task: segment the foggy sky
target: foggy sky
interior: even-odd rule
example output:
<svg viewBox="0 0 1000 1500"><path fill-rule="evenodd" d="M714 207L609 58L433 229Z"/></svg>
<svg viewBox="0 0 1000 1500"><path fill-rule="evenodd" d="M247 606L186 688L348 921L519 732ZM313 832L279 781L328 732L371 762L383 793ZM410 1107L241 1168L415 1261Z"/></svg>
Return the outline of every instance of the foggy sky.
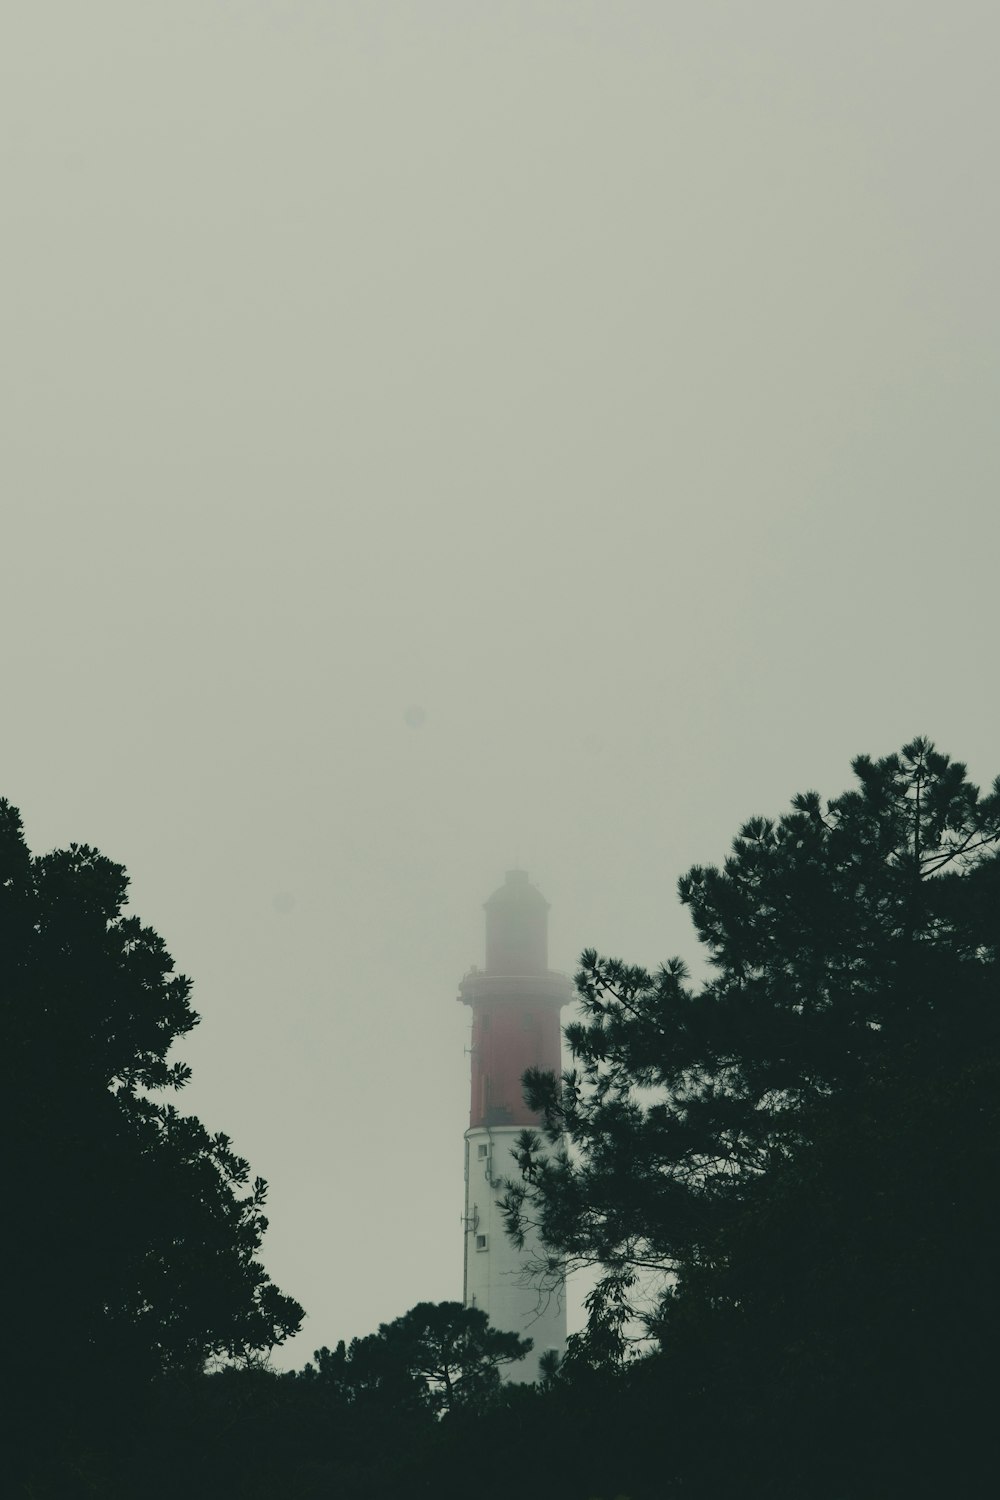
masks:
<svg viewBox="0 0 1000 1500"><path fill-rule="evenodd" d="M996 687L998 310L996 4L922 1L372 0L5 0L0 10L1 711L0 792L21 807L34 851L86 840L129 868L133 909L164 936L204 1021L180 1051L196 1074L180 1103L227 1133L272 1185L264 1265L310 1315L285 1364L427 1301L461 1297L462 1136L468 1112L467 1014L454 1000L462 972L482 958L482 901L518 862L552 902L550 963L570 972L584 945L644 964L698 952L674 882L691 863L721 860L742 819L781 812L798 789L840 793L856 752L887 753L925 732L987 782L998 772Z"/></svg>

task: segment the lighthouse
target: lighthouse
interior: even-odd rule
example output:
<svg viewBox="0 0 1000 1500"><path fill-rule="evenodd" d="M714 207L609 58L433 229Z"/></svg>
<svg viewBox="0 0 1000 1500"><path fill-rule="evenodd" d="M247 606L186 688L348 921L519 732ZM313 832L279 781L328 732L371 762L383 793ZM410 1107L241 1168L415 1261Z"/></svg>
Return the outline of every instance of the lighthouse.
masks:
<svg viewBox="0 0 1000 1500"><path fill-rule="evenodd" d="M541 1127L541 1118L524 1103L521 1079L528 1067L561 1073L561 1011L574 994L569 979L548 969L547 939L548 903L522 870L507 871L504 884L485 902L486 930L485 970L473 969L461 982L458 999L472 1009L470 1121L465 1136L464 1303L486 1311L494 1327L533 1339L532 1353L507 1369L507 1379L528 1383L538 1378L540 1357L551 1349L562 1355L566 1337L566 1312L561 1286L539 1286L530 1266L542 1253L530 1236L521 1250L507 1237L497 1199L503 1195L503 1179L517 1173L511 1150L522 1130Z"/></svg>

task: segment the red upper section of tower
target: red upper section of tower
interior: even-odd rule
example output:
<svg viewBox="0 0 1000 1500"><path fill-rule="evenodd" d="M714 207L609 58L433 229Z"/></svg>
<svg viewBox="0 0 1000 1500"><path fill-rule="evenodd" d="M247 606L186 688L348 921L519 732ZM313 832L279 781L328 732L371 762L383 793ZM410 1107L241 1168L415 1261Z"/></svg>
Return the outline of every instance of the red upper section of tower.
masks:
<svg viewBox="0 0 1000 1500"><path fill-rule="evenodd" d="M574 993L568 979L547 969L547 903L522 870L508 871L504 884L486 902L486 969L470 971L460 986L459 1000L471 1006L473 1012L470 1126L537 1125L541 1119L524 1104L521 1080L529 1066L559 1073L561 1066L560 1011Z"/></svg>

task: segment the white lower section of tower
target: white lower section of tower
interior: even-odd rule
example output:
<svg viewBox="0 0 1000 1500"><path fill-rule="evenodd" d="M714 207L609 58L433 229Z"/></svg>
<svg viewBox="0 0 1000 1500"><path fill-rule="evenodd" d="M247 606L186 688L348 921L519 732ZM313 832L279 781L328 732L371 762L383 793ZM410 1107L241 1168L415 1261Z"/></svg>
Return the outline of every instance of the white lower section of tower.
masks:
<svg viewBox="0 0 1000 1500"><path fill-rule="evenodd" d="M563 1356L566 1340L566 1311L563 1285L541 1284L530 1266L542 1256L538 1242L530 1237L520 1251L505 1233L503 1216L496 1199L503 1196L502 1179L517 1178L517 1166L510 1152L524 1126L473 1127L465 1133L465 1246L464 1305L475 1306L486 1312L493 1327L533 1339L533 1350L523 1359L502 1369L503 1378L517 1383L535 1382L539 1377L539 1358L549 1349Z"/></svg>

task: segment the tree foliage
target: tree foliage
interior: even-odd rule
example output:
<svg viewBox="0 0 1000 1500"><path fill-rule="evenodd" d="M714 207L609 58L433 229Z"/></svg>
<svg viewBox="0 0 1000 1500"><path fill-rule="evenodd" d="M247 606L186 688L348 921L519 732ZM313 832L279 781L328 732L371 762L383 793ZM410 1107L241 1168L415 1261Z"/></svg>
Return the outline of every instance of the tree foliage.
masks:
<svg viewBox="0 0 1000 1500"><path fill-rule="evenodd" d="M492 1327L484 1311L455 1302L420 1303L396 1320L381 1325L377 1333L344 1345L342 1341L332 1353L327 1347L315 1352L316 1366L307 1366L307 1378L317 1378L335 1387L350 1404L389 1398L399 1407L418 1405L438 1414L483 1405L500 1390L500 1367L524 1357L532 1348L532 1340Z"/></svg>
<svg viewBox="0 0 1000 1500"><path fill-rule="evenodd" d="M782 818L748 821L722 868L695 867L679 883L711 967L698 985L676 958L655 974L586 952L578 979L583 1018L568 1030L574 1065L562 1079L529 1074L528 1101L545 1112L548 1147L530 1130L517 1143L522 1176L506 1188L510 1231L541 1228L543 1281L575 1261L598 1267L587 1333L537 1387L501 1384L500 1369L531 1346L457 1303L424 1304L288 1376L248 1364L205 1376L205 1355L259 1350L294 1329L301 1311L272 1287L258 1264L264 1192L228 1143L158 1098L188 1078L168 1051L195 1023L189 992L155 933L124 914L125 872L82 845L32 861L14 811L0 803L0 980L4 1009L10 1222L4 1245L17 1392L9 1410L17 1421L32 1390L50 1400L25 1494L131 1496L150 1453L170 1450L174 1464L142 1479L151 1496L173 1492L180 1471L191 1494L387 1496L421 1494L507 1493L513 1465L556 1500L593 1496L849 1500L914 1500L986 1492L976 1468L994 1460L995 1348L1000 1335L995 1188L1000 1162L1000 781L984 797L958 765L919 739L883 760L857 759L855 788L827 804L806 792ZM667 1278L645 1324L654 1353L623 1361L644 1272ZM70 1409L86 1418L61 1460L46 1469L48 1434L65 1434ZM129 1403L129 1389L147 1381L156 1395L141 1411ZM123 1372L109 1402L108 1371Z"/></svg>
<svg viewBox="0 0 1000 1500"><path fill-rule="evenodd" d="M673 958L655 973L586 951L577 983L584 1018L566 1029L575 1066L560 1079L533 1071L526 1076L526 1098L543 1113L551 1140L568 1140L571 1151L546 1155L529 1135L521 1143L522 1181L510 1183L506 1203L509 1227L516 1237L532 1222L551 1252L602 1269L591 1303L591 1336L605 1356L622 1352L635 1279L644 1269L687 1273L724 1255L723 1245L761 1182L781 1172L809 1143L822 1101L850 1100L879 1080L899 1074L935 1078L997 1048L1000 921L1000 779L985 797L968 779L965 768L919 738L893 756L853 761L857 786L825 805L815 791L796 796L784 817L747 821L723 867L694 867L678 885L714 971L705 984L693 985L683 962Z"/></svg>
<svg viewBox="0 0 1000 1500"><path fill-rule="evenodd" d="M3 1267L8 1294L8 1347L18 1363L21 1395L30 1403L51 1398L81 1410L106 1378L132 1390L165 1370L200 1368L210 1355L235 1356L270 1347L298 1329L303 1309L273 1286L257 1257L264 1231L266 1185L232 1149L230 1141L158 1096L185 1085L190 1069L169 1057L171 1047L197 1023L187 978L177 974L158 933L123 911L129 882L124 869L85 844L32 858L15 808L0 800L0 957L4 1074L0 1098L5 1146Z"/></svg>

